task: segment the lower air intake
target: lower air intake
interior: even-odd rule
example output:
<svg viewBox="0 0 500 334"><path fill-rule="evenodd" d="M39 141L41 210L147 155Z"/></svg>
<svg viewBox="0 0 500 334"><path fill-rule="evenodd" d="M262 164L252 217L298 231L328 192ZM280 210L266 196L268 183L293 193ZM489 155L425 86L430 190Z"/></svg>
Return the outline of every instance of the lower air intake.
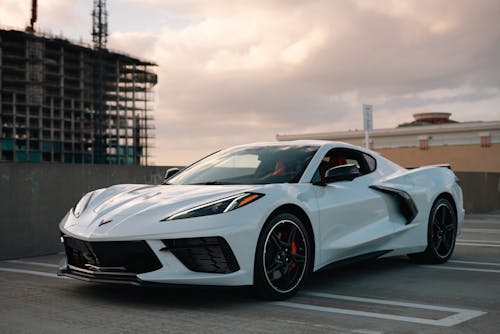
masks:
<svg viewBox="0 0 500 334"><path fill-rule="evenodd" d="M229 245L225 239L221 237L202 237L198 238L194 238L172 239L162 240L166 247L163 250L171 251L186 267L192 271L198 272L215 273L231 273L239 270L240 268L236 259Z"/></svg>
<svg viewBox="0 0 500 334"><path fill-rule="evenodd" d="M154 271L163 267L154 253L145 241L122 241L100 242L90 242L81 240L67 236L63 236L65 249L69 265L88 270L99 272L117 273L122 272L137 274Z"/></svg>

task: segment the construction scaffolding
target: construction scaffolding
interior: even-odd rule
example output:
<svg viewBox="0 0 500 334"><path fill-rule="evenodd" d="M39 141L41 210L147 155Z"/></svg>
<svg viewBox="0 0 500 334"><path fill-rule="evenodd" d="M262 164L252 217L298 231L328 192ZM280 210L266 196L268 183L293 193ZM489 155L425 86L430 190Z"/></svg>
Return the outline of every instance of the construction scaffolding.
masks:
<svg viewBox="0 0 500 334"><path fill-rule="evenodd" d="M62 162L69 163L141 164L147 165L154 127L152 123L153 88L157 82L157 76L153 70L157 64L100 48L95 49L74 43L65 39L14 30L0 30L0 161Z"/></svg>

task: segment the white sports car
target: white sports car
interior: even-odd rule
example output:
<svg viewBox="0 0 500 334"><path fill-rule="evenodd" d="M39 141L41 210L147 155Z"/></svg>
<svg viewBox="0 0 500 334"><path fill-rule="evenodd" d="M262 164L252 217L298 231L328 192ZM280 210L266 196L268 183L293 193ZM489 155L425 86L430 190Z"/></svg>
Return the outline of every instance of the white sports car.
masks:
<svg viewBox="0 0 500 334"><path fill-rule="evenodd" d="M461 190L449 166L430 166L408 170L397 165L372 151L341 142L306 141L249 144L219 151L181 170L169 170L163 185L122 184L89 192L69 211L60 224L61 236L67 257L58 271L62 275L89 281L137 284L174 284L236 286L252 285L261 297L271 299L284 299L294 294L311 272L350 261L407 254L414 260L441 264L452 256L457 233L463 223L464 213Z"/></svg>

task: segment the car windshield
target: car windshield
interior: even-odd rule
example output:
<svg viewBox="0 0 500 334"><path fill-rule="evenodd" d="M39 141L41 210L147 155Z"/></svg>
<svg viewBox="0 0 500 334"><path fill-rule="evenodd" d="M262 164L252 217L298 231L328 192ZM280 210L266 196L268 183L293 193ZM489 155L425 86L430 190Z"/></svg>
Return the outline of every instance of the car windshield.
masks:
<svg viewBox="0 0 500 334"><path fill-rule="evenodd" d="M297 183L317 150L318 146L308 146L291 145L287 146L261 146L241 147L224 150L202 159L168 180L168 184L182 184L186 185L201 184L260 184L283 183Z"/></svg>

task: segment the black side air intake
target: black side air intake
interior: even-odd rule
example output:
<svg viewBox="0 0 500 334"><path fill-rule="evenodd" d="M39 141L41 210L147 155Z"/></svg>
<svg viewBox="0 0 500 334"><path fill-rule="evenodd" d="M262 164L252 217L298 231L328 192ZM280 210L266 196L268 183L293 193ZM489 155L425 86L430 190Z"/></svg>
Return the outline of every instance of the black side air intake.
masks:
<svg viewBox="0 0 500 334"><path fill-rule="evenodd" d="M223 273L225 274L238 271L240 267L229 245L225 239L221 237L202 237L198 238L168 239L162 241L165 245L164 251L170 251L189 269L196 272L217 273Z"/></svg>
<svg viewBox="0 0 500 334"><path fill-rule="evenodd" d="M371 185L370 188L386 193L394 197L398 203L400 213L407 219L407 224L411 223L418 213L418 211L414 202L410 195L406 192L402 190L385 186L379 185Z"/></svg>

